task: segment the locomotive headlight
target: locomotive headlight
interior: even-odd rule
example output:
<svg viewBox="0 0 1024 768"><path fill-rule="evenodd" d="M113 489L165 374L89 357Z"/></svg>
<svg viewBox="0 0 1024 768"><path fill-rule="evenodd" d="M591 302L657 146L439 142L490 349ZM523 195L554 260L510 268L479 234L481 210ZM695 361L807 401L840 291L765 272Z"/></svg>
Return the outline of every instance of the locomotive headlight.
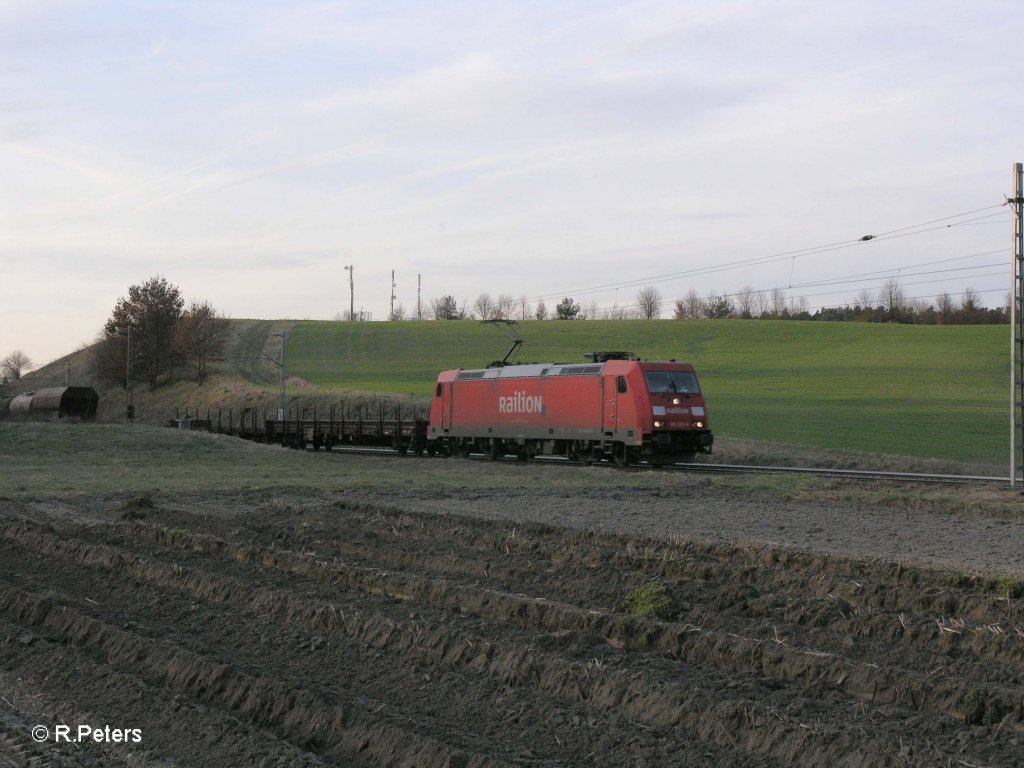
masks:
<svg viewBox="0 0 1024 768"><path fill-rule="evenodd" d="M677 398L673 398L672 403L675 405L679 405L681 401L680 398L676 397Z"/></svg>
<svg viewBox="0 0 1024 768"><path fill-rule="evenodd" d="M693 421L693 426L698 429L702 429L704 426L704 422L700 421L695 421L694 423Z"/></svg>
<svg viewBox="0 0 1024 768"><path fill-rule="evenodd" d="M654 427L657 428L664 426L664 422L656 420L654 422Z"/></svg>

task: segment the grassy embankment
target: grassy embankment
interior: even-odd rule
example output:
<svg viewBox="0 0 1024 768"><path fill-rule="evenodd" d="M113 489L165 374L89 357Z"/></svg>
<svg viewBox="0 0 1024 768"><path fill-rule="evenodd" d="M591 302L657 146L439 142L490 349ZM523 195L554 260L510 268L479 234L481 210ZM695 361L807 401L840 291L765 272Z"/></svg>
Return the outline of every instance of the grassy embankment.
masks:
<svg viewBox="0 0 1024 768"><path fill-rule="evenodd" d="M411 492L418 496L442 493L464 493L479 489L534 489L569 494L584 489L619 487L666 489L677 483L671 476L646 473L633 474L576 465L527 464L511 461L496 463L424 457L379 457L308 451L303 453L278 446L239 440L229 436L140 425L0 421L0 497L72 496L80 494L112 494L124 497L149 493L182 494L222 491L267 492L279 497L293 494Z"/></svg>
<svg viewBox="0 0 1024 768"><path fill-rule="evenodd" d="M712 428L719 438L755 440L839 451L857 451L961 461L994 466L993 473L1006 474L1008 364L1005 326L939 327L776 321L529 321L519 326L526 340L519 361L582 361L583 351L618 349L632 351L646 359L684 359L696 364L709 404ZM294 411L316 405L322 415L333 405L380 400L426 403L439 370L456 367L479 367L503 355L511 342L503 331L471 321L380 323L235 320L226 360L216 363L202 386L180 380L151 392L144 386L135 387L136 408L142 422L161 423L185 408L202 412L233 409L235 419L243 406L271 413L277 408L280 341L274 334L287 329L288 408ZM116 387L101 392L101 419L120 420L124 411L124 391ZM85 383L84 353L77 353L71 369L76 383ZM55 382L42 377L31 386L52 386Z"/></svg>
<svg viewBox="0 0 1024 768"><path fill-rule="evenodd" d="M877 452L1001 465L1006 454L1008 377L1006 330L1003 326L916 326L778 321L538 322L521 323L521 334L527 339L519 358L523 361L582 361L583 351L625 349L649 359L681 359L696 364L709 405L712 426L717 435L842 450ZM438 370L454 367L477 367L503 355L509 340L499 331L472 322L352 323L298 322L288 343L289 371L314 385L350 387L372 392L397 392L428 396Z"/></svg>

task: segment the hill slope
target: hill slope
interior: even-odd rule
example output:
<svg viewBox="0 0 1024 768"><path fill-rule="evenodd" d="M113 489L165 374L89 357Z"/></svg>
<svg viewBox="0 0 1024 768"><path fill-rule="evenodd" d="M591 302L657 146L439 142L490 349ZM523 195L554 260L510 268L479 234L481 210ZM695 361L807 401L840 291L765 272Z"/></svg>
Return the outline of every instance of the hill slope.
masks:
<svg viewBox="0 0 1024 768"><path fill-rule="evenodd" d="M530 321L519 324L525 342L518 361L582 361L586 351L617 349L633 351L646 359L680 359L695 363L709 404L712 428L718 436L841 450L877 452L1001 466L1007 457L1008 362L1005 326L913 326L782 321ZM204 410L254 408L272 413L278 407L280 332L286 331L287 408L319 408L322 414L333 405L399 400L404 406L426 403L440 369L481 366L502 357L512 342L502 329L485 327L474 321L378 323L234 320L232 340L223 361L216 363L203 386L179 380L150 392L142 385L134 390L140 419L158 423L186 408ZM116 387L102 391L101 418L118 421L124 413L124 391ZM59 361L25 378L25 389L63 383L64 369ZM69 357L73 383L89 383L85 349Z"/></svg>
<svg viewBox="0 0 1024 768"><path fill-rule="evenodd" d="M523 361L583 361L582 352L624 348L646 359L680 359L695 363L710 405L712 428L721 435L825 447L999 463L1005 454L1009 363L1006 354L1006 328L999 326L918 326L780 321L596 321L592 322L534 321L519 325L526 342L519 357ZM288 371L313 384L428 396L439 369L480 366L503 355L510 342L500 331L471 321L366 323L298 322L287 343Z"/></svg>

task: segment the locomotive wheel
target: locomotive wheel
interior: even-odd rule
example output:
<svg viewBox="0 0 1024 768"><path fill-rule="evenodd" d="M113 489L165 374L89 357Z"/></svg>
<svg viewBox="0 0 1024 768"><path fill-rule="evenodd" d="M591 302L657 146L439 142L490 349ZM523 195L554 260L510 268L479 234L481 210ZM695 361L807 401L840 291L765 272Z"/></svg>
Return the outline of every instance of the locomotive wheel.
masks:
<svg viewBox="0 0 1024 768"><path fill-rule="evenodd" d="M463 443L458 446L457 451L458 456L462 458L469 458L471 451L471 447L468 443Z"/></svg>
<svg viewBox="0 0 1024 768"><path fill-rule="evenodd" d="M504 452L500 446L499 442L495 440L491 440L485 448L484 452L486 460L493 461L499 459L504 455Z"/></svg>
<svg viewBox="0 0 1024 768"><path fill-rule="evenodd" d="M590 466L593 462L593 457L592 452L587 444L578 442L574 444L572 453L574 460L585 466Z"/></svg>
<svg viewBox="0 0 1024 768"><path fill-rule="evenodd" d="M586 465L590 463L587 451L587 449L578 442L574 441L570 445L567 451L566 455L569 460L575 463L580 463Z"/></svg>
<svg viewBox="0 0 1024 768"><path fill-rule="evenodd" d="M616 465L620 467L628 466L629 460L628 447L623 443L616 443L613 448L613 460Z"/></svg>

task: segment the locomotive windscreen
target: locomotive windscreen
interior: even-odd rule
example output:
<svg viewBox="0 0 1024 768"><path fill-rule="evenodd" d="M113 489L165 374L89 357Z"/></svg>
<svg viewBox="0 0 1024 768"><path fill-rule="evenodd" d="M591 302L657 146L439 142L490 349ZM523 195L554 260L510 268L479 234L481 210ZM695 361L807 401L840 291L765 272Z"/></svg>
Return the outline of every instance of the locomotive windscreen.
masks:
<svg viewBox="0 0 1024 768"><path fill-rule="evenodd" d="M657 394L671 393L694 394L699 394L699 389L695 375L691 372L683 371L646 371L645 375L649 392Z"/></svg>

